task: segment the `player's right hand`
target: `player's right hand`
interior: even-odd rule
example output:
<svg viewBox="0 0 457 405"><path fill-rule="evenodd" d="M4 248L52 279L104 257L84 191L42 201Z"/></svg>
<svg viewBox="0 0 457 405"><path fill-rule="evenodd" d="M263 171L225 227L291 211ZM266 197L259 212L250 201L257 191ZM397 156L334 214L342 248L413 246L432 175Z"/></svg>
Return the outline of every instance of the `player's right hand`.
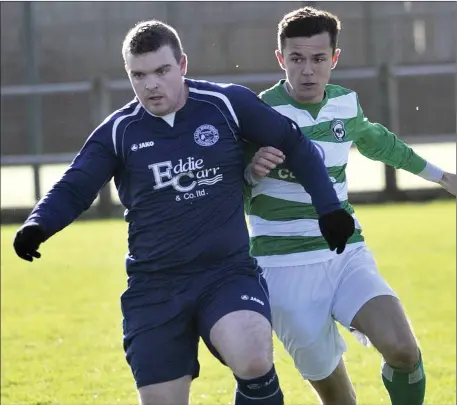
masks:
<svg viewBox="0 0 457 405"><path fill-rule="evenodd" d="M46 240L44 231L39 225L34 223L29 223L20 228L16 234L13 244L16 254L22 259L27 261L32 262L35 257L37 259L41 257L41 255L38 251L39 245Z"/></svg>
<svg viewBox="0 0 457 405"><path fill-rule="evenodd" d="M457 178L456 174L445 172L439 184L451 194L455 196L457 196Z"/></svg>
<svg viewBox="0 0 457 405"><path fill-rule="evenodd" d="M349 239L353 234L355 230L355 223L353 217L345 209L340 209L321 216L318 220L321 232L328 244L331 251L336 250L336 254L341 254L344 250Z"/></svg>
<svg viewBox="0 0 457 405"><path fill-rule="evenodd" d="M255 177L260 179L265 177L269 174L271 170L275 169L278 165L284 162L285 157L283 153L279 150L273 147L261 147L256 153L253 158L251 162L251 167L252 173Z"/></svg>

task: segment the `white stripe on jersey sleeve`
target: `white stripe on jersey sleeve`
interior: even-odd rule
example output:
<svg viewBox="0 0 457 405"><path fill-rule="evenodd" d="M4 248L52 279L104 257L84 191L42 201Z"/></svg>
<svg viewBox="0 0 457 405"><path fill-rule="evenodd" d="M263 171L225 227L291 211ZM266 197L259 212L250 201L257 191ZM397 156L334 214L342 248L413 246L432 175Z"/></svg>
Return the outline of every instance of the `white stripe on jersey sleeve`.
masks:
<svg viewBox="0 0 457 405"><path fill-rule="evenodd" d="M189 91L194 93L213 96L218 98L222 100L225 104L236 124L239 128L239 122L234 110L230 101L224 94L217 92L210 91L204 90L200 90L190 87L189 86Z"/></svg>
<svg viewBox="0 0 457 405"><path fill-rule="evenodd" d="M114 150L116 155L117 155L116 133L118 125L126 118L136 115L142 107L140 103L139 102L137 106L135 109L132 113L118 117L114 122L112 130L112 137Z"/></svg>

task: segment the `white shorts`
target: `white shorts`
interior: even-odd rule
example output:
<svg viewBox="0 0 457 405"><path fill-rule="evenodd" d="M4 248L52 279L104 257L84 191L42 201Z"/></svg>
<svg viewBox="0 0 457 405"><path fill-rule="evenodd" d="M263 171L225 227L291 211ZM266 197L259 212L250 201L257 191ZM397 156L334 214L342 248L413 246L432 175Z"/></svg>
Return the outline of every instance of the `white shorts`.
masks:
<svg viewBox="0 0 457 405"><path fill-rule="evenodd" d="M272 313L273 329L293 359L297 368L305 379L316 381L326 378L335 370L346 350L346 345L338 330L335 320L348 329L354 317L364 304L376 296L388 295L396 296L392 289L378 272L372 253L363 246L342 254L333 259L320 263L298 266L264 268L264 276L268 284Z"/></svg>

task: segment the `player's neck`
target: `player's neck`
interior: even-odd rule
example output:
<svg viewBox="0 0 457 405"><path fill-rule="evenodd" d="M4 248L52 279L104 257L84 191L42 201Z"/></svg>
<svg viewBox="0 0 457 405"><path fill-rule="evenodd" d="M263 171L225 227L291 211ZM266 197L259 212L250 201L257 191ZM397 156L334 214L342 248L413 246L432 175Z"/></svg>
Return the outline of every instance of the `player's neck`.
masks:
<svg viewBox="0 0 457 405"><path fill-rule="evenodd" d="M288 95L296 102L300 104L307 105L311 105L315 104L315 105L319 104L323 102L325 98L325 89L320 96L315 98L311 100L304 100L298 97L292 89L292 88L287 80L286 80L284 84L284 87Z"/></svg>

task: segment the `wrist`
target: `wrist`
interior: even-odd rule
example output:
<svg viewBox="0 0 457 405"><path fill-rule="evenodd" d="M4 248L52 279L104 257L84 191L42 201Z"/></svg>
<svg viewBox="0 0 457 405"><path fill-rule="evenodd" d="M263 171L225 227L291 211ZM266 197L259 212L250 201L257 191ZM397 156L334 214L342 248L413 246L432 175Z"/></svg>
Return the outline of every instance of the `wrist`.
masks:
<svg viewBox="0 0 457 405"><path fill-rule="evenodd" d="M426 162L426 166L425 167L418 175L426 180L437 183L441 184L441 181L443 181L445 174L444 170L443 170L436 166L428 162Z"/></svg>
<svg viewBox="0 0 457 405"><path fill-rule="evenodd" d="M34 220L28 220L21 226L21 230L22 229L26 227L35 227L40 229L43 230L43 226L42 228L41 224Z"/></svg>
<svg viewBox="0 0 457 405"><path fill-rule="evenodd" d="M449 177L447 172L443 172L442 178L437 182L442 186L443 186L449 183Z"/></svg>
<svg viewBox="0 0 457 405"><path fill-rule="evenodd" d="M244 177L246 181L249 185L253 186L257 185L260 181L261 179L254 175L252 168L252 163L250 163L246 168L244 172Z"/></svg>
<svg viewBox="0 0 457 405"><path fill-rule="evenodd" d="M41 239L44 241L48 238L46 234L46 231L42 224L33 219L32 220L26 221L20 229L29 228L33 228L41 235Z"/></svg>

